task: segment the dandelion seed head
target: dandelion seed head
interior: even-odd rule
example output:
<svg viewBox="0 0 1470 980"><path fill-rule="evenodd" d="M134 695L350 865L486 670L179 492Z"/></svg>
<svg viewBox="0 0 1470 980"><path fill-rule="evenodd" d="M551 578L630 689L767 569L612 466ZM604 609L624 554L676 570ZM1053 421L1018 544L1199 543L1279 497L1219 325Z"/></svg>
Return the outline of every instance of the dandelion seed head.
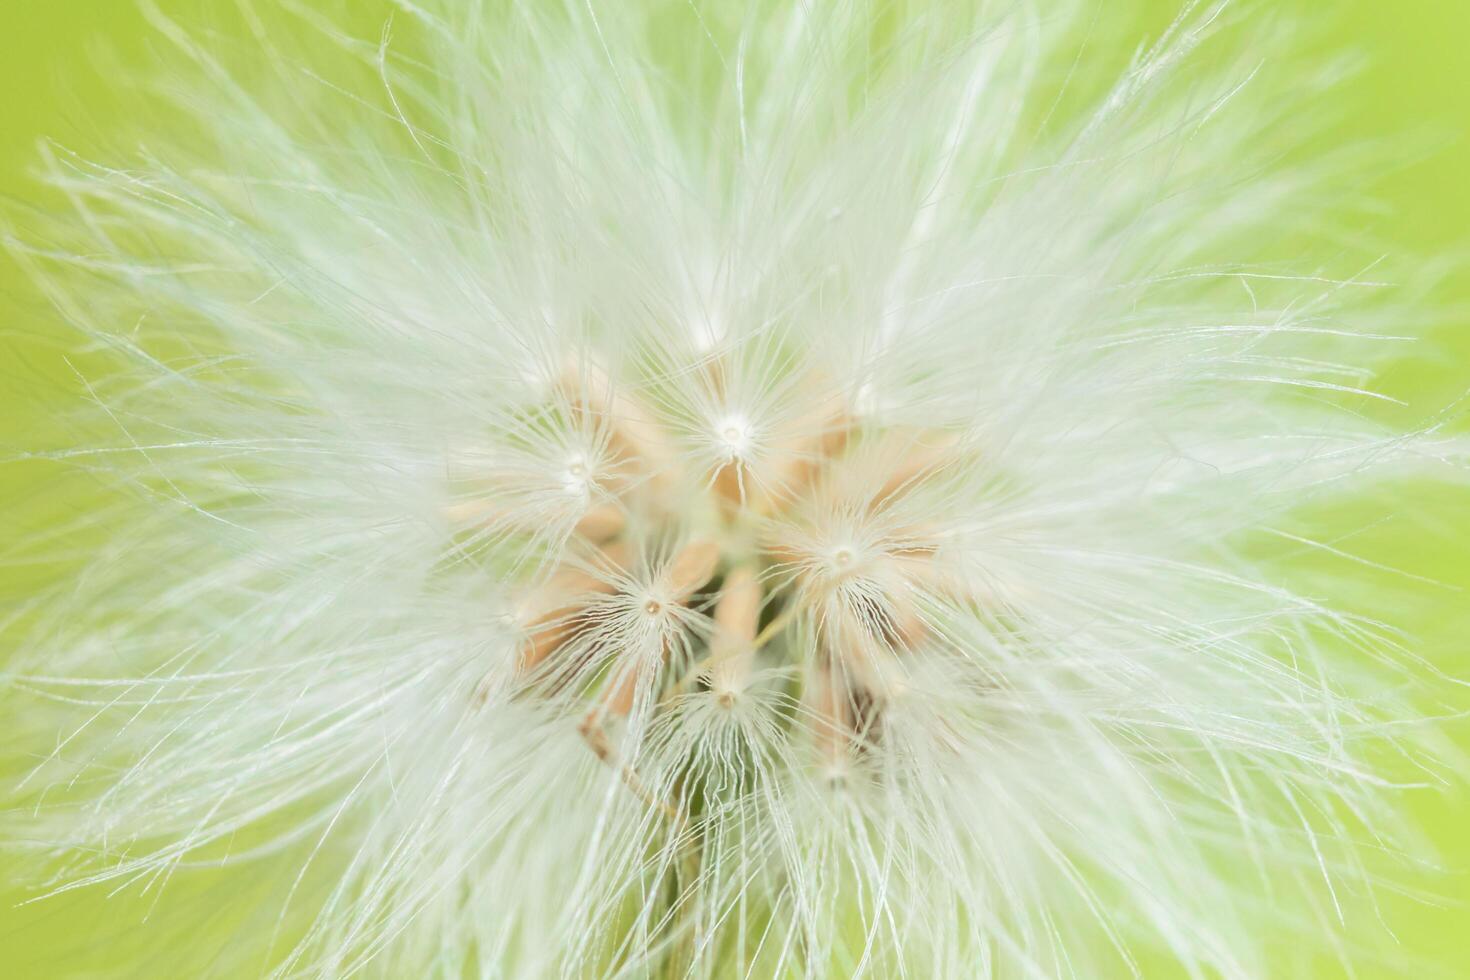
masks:
<svg viewBox="0 0 1470 980"><path fill-rule="evenodd" d="M51 178L82 209L56 249L14 245L84 341L119 368L87 381L95 442L56 455L114 482L115 499L83 520L105 531L105 551L54 605L19 625L36 657L19 679L55 736L37 750L34 838L68 863L63 887L153 888L197 865L285 867L268 899L277 935L243 944L277 976L1096 976L1137 972L1139 951L1162 951L1194 975L1259 976L1271 958L1261 934L1291 893L1298 934L1344 935L1339 890L1368 878L1353 836L1392 828L1384 780L1367 760L1408 710L1383 693L1405 677L1398 641L1374 622L1291 589L1249 545L1305 499L1422 463L1423 439L1373 425L1359 409L1380 340L1339 317L1358 283L1264 272L1236 250L1275 235L1304 178L1272 169L1283 122L1246 104L1241 63L1190 69L1222 9L1196 3L1115 82L1069 81L1085 17L1018 4L503 4L403 4L393 36L362 45L328 27L320 60L379 94L367 99L268 50L285 90L239 85L211 53L159 18L212 81L197 140L234 148L223 161L192 145L127 170L58 158Z"/></svg>

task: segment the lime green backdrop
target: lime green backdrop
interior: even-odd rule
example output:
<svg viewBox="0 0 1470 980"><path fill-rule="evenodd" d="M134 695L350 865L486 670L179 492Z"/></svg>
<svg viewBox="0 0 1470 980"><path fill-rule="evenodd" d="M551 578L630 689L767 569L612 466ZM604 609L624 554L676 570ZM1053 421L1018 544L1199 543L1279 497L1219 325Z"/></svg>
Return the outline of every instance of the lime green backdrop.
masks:
<svg viewBox="0 0 1470 980"><path fill-rule="evenodd" d="M1342 117L1321 139L1323 145L1365 144L1385 164L1361 194L1381 204L1381 216L1369 230L1398 258L1459 258L1470 237L1470 0L1270 0L1260 5L1316 21L1323 34L1299 55L1305 72L1324 49L1351 50L1366 57L1368 66L1333 93ZM41 136L101 153L147 129L149 121L123 109L114 82L118 68L149 59L149 30L132 0L0 0L0 193L19 205L51 206L29 178ZM1420 649L1450 674L1470 678L1470 506L1457 491L1425 489L1404 494L1400 517L1353 537L1356 554L1440 579L1446 587L1400 591L1390 617L1421 640ZM24 890L8 873L0 850L0 977L149 976L150 947L171 934L137 929L151 898L77 893L40 904L15 907ZM1425 874L1407 884L1433 897L1427 902L1385 888L1379 896L1384 920L1401 945L1403 967L1387 966L1381 954L1357 969L1363 977L1423 975L1409 960L1440 964L1446 976L1470 976L1470 795L1462 790L1411 793L1406 804L1431 837L1449 874ZM37 340L37 328L25 320L39 305L18 272L0 256L0 459L53 430L47 410L78 398L56 351ZM1446 278L1425 308L1436 310L1430 347L1380 377L1377 388L1417 405L1443 407L1470 385L1470 281L1458 273ZM6 560L8 542L45 528L44 473L36 467L0 466L0 596L21 595L44 570ZM174 900L215 903L223 915L209 926L223 938L247 914L234 883L228 896L215 896L208 881L170 883ZM160 5L189 25L200 23L200 0L161 0ZM1470 726L1457 721L1446 725L1460 745L1470 748ZM1343 966L1328 962L1318 976L1343 976ZM0 697L0 740L5 736L7 702ZM1162 18L1177 0L1152 0ZM1173 970L1158 964L1149 975L1173 976Z"/></svg>

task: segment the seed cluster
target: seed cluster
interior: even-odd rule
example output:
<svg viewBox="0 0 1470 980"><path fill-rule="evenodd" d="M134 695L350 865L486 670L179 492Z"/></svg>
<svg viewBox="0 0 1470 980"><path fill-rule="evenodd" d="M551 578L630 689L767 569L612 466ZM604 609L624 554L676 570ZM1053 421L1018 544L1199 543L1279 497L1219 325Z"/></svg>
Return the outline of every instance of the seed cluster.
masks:
<svg viewBox="0 0 1470 980"><path fill-rule="evenodd" d="M737 712L761 664L795 668L799 709L792 722L804 727L823 767L836 778L880 735L884 705L902 689L905 656L933 638L934 605L957 595L940 568L941 529L906 505L923 490L941 486L967 455L958 441L939 432L883 426L855 411L853 399L829 390L815 371L801 371L779 419L731 403L730 369L714 361L699 366L700 412L677 411L655 389L637 393L585 361L562 368L536 418L580 434L565 454L538 467L502 467L477 496L456 507L454 517L480 528L503 529L508 501L523 501L522 523L557 513L565 527L546 571L521 595L512 612L520 640L516 670L520 689L546 695L572 691L590 704L578 727L592 750L609 765L620 766L609 730L620 719L652 716L683 694L701 691L724 711ZM636 774L624 767L624 778L642 794Z"/></svg>

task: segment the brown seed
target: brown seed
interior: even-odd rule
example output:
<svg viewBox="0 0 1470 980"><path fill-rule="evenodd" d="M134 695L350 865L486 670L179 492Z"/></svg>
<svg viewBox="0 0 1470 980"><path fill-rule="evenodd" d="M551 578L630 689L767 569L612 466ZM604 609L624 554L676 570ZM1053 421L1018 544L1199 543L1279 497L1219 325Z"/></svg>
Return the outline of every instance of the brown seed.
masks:
<svg viewBox="0 0 1470 980"><path fill-rule="evenodd" d="M711 540L698 540L687 544L673 557L666 573L666 582L671 598L679 602L685 601L714 575L720 556L719 546Z"/></svg>
<svg viewBox="0 0 1470 980"><path fill-rule="evenodd" d="M558 649L581 629L583 614L590 600L599 595L608 595L615 591L616 585L607 577L593 574L581 568L565 565L555 570L550 577L523 600L515 618L527 635L521 649L520 668L523 674L531 671ZM618 542L601 549L603 558L617 568L626 562L626 546Z"/></svg>
<svg viewBox="0 0 1470 980"><path fill-rule="evenodd" d="M600 543L609 539L622 531L626 519L622 508L611 502L594 505L586 511L574 527L575 532L593 543Z"/></svg>
<svg viewBox="0 0 1470 980"><path fill-rule="evenodd" d="M837 773L846 769L852 742L852 717L849 693L838 674L827 663L811 666L808 673L805 697L812 715L812 732L817 745L820 758Z"/></svg>
<svg viewBox="0 0 1470 980"><path fill-rule="evenodd" d="M746 464L740 460L731 460L720 467L713 480L713 486L717 495L728 513L747 504L747 495L759 488L751 473L747 472Z"/></svg>
<svg viewBox="0 0 1470 980"><path fill-rule="evenodd" d="M726 577L714 610L715 630L710 642L711 672L711 688L716 691L722 705L728 707L733 704L734 694L744 688L754 663L755 653L753 644L757 631L762 600L762 588L753 568L743 565L731 571Z"/></svg>

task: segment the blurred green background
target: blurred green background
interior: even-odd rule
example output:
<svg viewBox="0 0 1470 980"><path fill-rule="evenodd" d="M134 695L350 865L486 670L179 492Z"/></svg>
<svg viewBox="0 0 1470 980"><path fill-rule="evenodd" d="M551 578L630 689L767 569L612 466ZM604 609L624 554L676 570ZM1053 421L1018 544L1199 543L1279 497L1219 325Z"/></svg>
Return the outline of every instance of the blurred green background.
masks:
<svg viewBox="0 0 1470 980"><path fill-rule="evenodd" d="M1356 203L1376 202L1379 216L1364 227L1396 260L1461 259L1470 235L1470 0L1276 0L1263 6L1312 21L1321 33L1299 56L1305 73L1326 50L1361 54L1367 65L1331 95L1341 116L1317 142L1325 146L1361 145L1382 163ZM152 60L150 30L132 0L0 0L0 193L21 207L53 207L29 178L42 136L102 157L126 149L151 124L120 96L117 73ZM1419 649L1449 674L1470 678L1470 509L1458 491L1427 488L1403 497L1394 518L1353 537L1354 553L1440 579L1445 588L1404 589L1402 581L1384 581L1394 598L1387 617L1419 638ZM21 888L0 862L0 978L175 975L149 969L164 933L138 929L151 899L94 893L71 894L43 904L15 907ZM1355 965L1358 977L1422 976L1431 962L1446 976L1470 976L1470 794L1459 790L1411 793L1407 804L1432 841L1448 874L1425 873L1379 893L1383 920L1399 942ZM38 300L14 267L0 255L0 450L7 457L53 427L48 412L78 397L56 349L37 340ZM1432 341L1378 380L1376 388L1426 410L1444 407L1470 387L1470 282L1451 273L1423 306L1436 318L1427 326ZM37 467L0 466L0 557L13 542L45 525L43 474ZM211 903L227 918L211 920L222 941L244 910L236 882L227 895L212 895L209 882L177 883L173 900ZM42 567L0 559L0 593L23 596L29 578L48 574ZM190 27L210 24L222 5L162 0L161 7ZM1462 746L1470 747L1470 725L1449 720L1445 727ZM372 37L377 30L362 4L353 25ZM1174 0L1150 0L1160 19L1178 7ZM1324 961L1317 976L1348 976L1341 965ZM1319 515L1322 521L1360 520L1359 515ZM6 702L0 699L0 739L5 738ZM1174 971L1160 964L1149 975L1172 976ZM1453 430L1470 430L1461 418Z"/></svg>

